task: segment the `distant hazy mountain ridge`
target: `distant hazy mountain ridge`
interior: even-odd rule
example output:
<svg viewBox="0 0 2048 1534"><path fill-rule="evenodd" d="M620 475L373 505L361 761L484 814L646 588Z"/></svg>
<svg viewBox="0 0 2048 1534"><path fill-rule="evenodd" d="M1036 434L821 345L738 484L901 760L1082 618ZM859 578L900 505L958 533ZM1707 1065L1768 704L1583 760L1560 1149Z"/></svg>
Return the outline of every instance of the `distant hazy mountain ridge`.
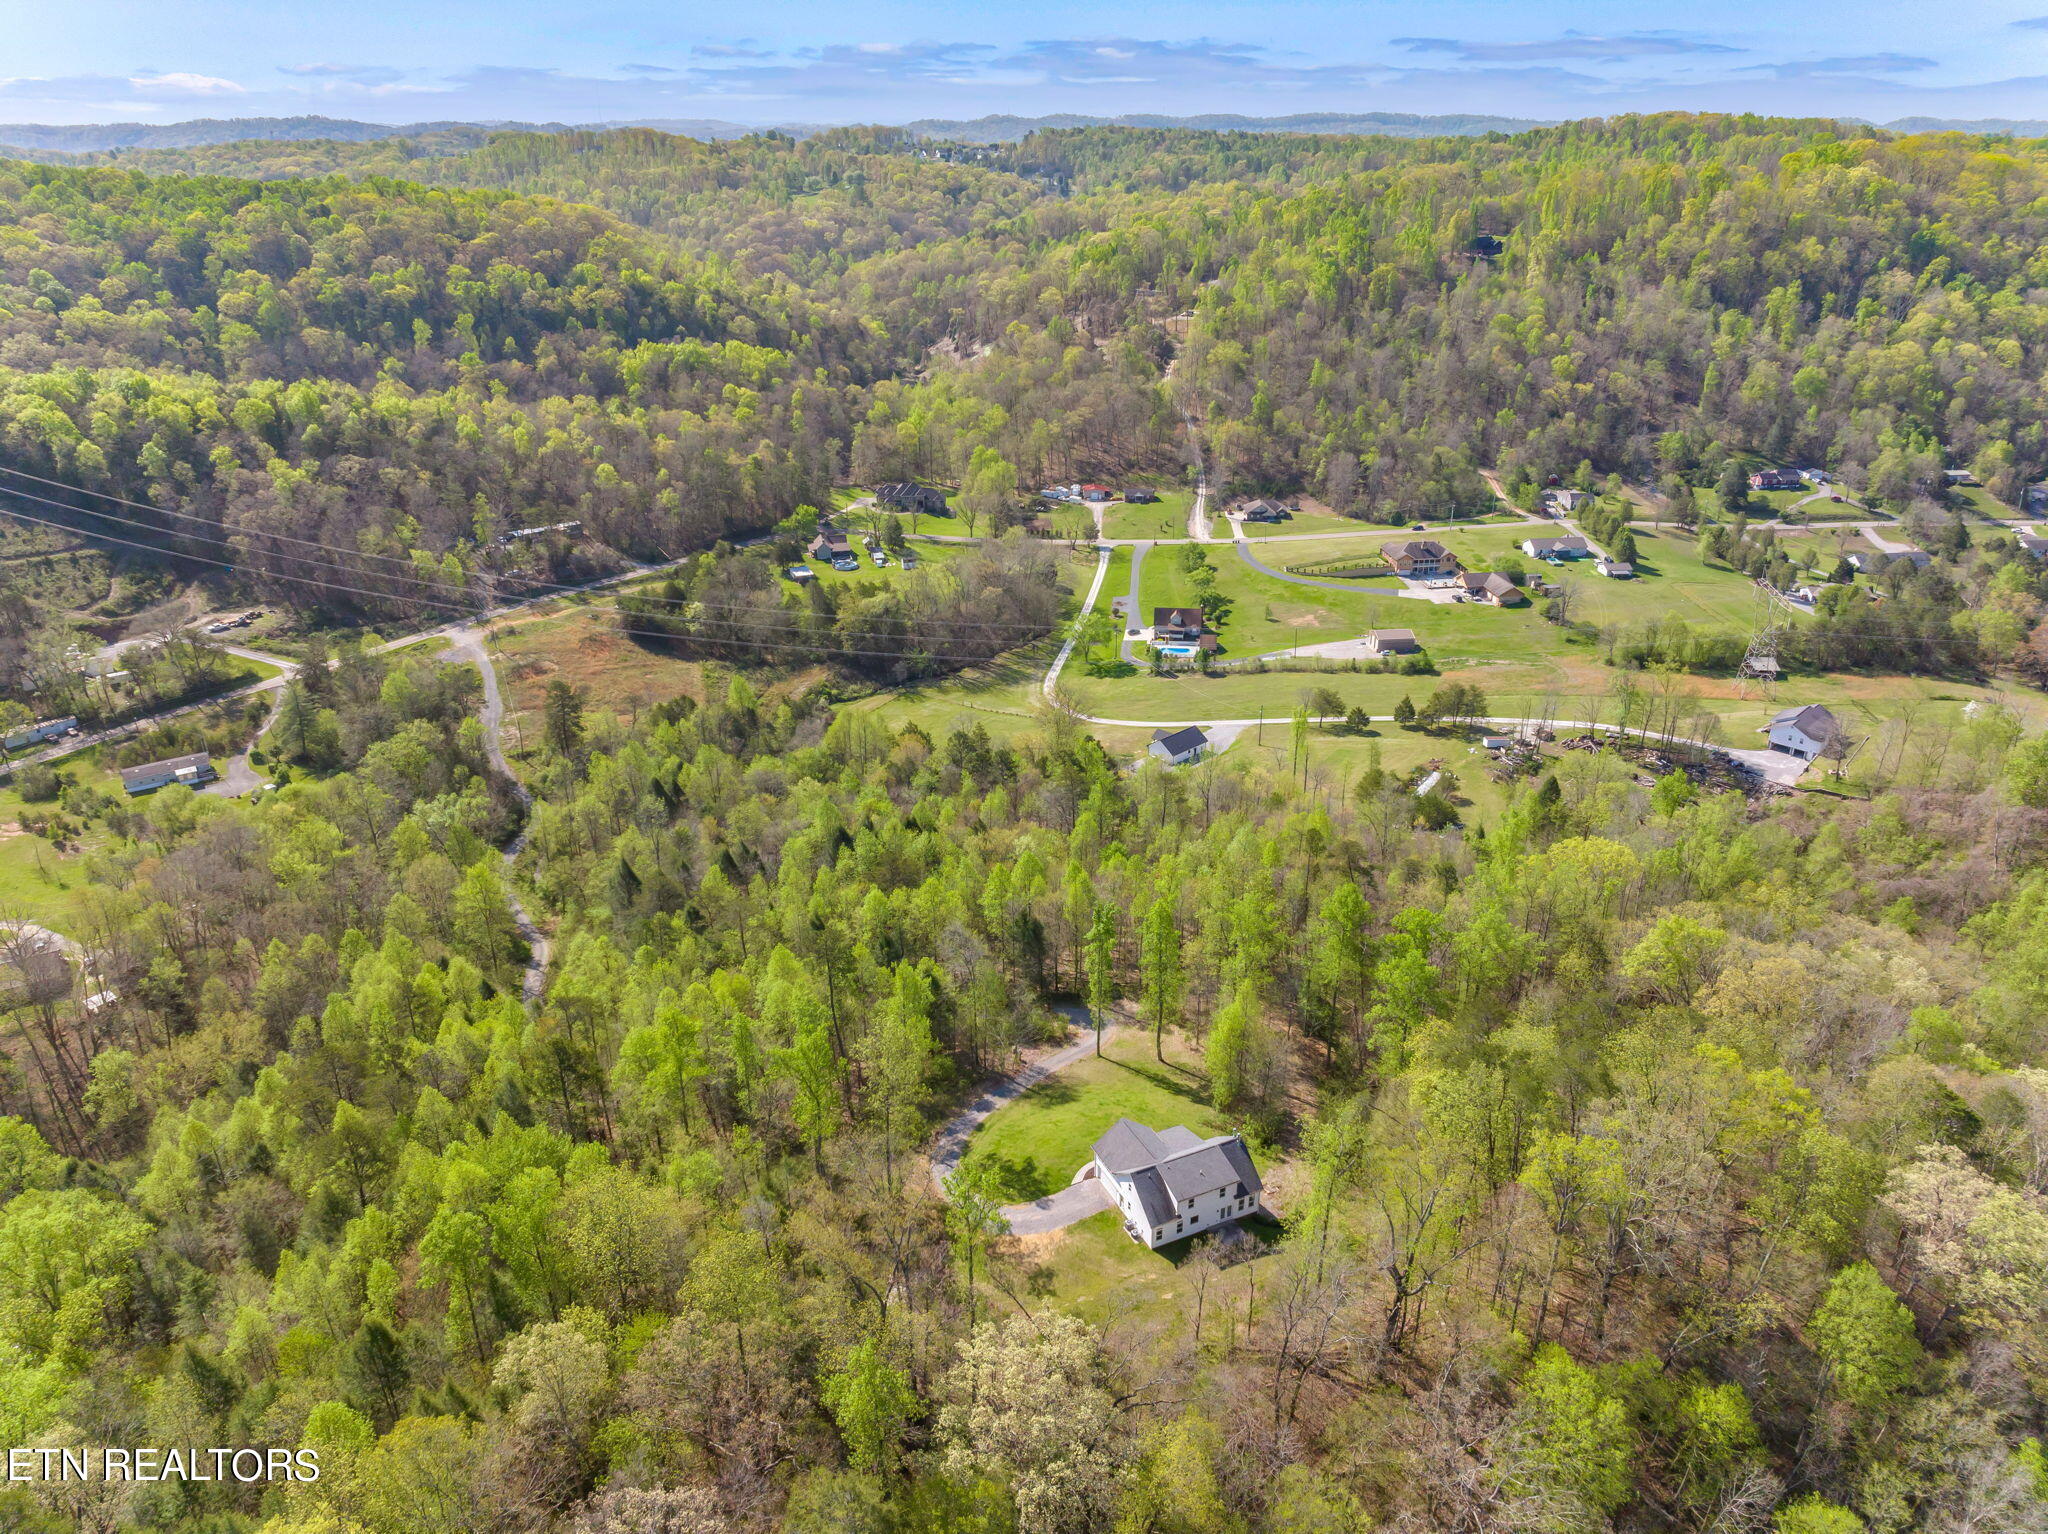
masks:
<svg viewBox="0 0 2048 1534"><path fill-rule="evenodd" d="M249 141L333 141L357 143L435 135L443 142L469 140L479 143L493 133L508 131L543 133L643 127L702 140L727 140L770 131L805 139L831 130L836 124L790 123L762 126L716 119L648 118L583 124L439 121L385 124L309 115L289 117L209 118L176 123L0 124L0 153L35 159L48 155L97 154L132 149L176 149ZM1545 125L1543 120L1474 114L1322 113L1259 118L1234 114L1094 116L1066 113L1032 117L996 113L975 119L919 119L900 125L917 138L981 144L1014 143L1036 131L1079 127L1110 126L1283 134L1380 134L1403 138L1515 133ZM1911 117L1880 125L1894 132L1952 131L2030 137L2048 136L2048 121L2001 119L1963 120Z"/></svg>
<svg viewBox="0 0 2048 1534"><path fill-rule="evenodd" d="M0 124L0 147L35 152L78 154L133 149L185 148L251 140L364 142L426 135L473 134L479 139L498 131L561 132L572 129L647 128L705 140L723 140L774 130L802 139L832 130L835 124L799 123L754 126L716 119L647 118L574 125L560 123L435 121L393 125L317 116L197 119L181 123L41 124ZM1536 120L1463 114L1434 116L1394 113L1314 113L1272 118L1216 114L1182 117L1142 113L1116 117L1063 114L1035 117L998 114L971 120L923 119L901 125L917 137L976 143L1016 142L1037 130L1101 125L1277 133L1387 134L1404 137L1461 136L1497 131L1516 132L1540 125Z"/></svg>

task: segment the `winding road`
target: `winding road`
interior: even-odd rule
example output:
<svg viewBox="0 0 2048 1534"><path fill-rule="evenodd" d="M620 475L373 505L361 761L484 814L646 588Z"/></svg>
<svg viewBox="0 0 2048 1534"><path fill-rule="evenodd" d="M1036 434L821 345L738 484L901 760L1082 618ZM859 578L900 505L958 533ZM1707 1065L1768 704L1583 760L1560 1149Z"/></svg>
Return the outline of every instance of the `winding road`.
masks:
<svg viewBox="0 0 2048 1534"><path fill-rule="evenodd" d="M1236 551L1240 559L1255 570L1284 582L1310 587L1354 593L1362 589L1357 582L1342 582L1305 577L1274 568L1252 554L1250 540L1241 537L1236 542Z"/></svg>
<svg viewBox="0 0 2048 1534"><path fill-rule="evenodd" d="M297 674L298 666L288 658L229 643L220 647L239 657L283 668L280 675L76 737L9 763L15 768L57 760L100 744L127 739L165 721L256 694L282 691ZM475 630L477 625L553 602L604 589L672 569L696 555L656 564L641 566L577 586L567 587L493 607L472 618L465 618L394 638L375 647L371 653L383 653L437 637L452 643ZM146 641L122 641L125 647Z"/></svg>
<svg viewBox="0 0 2048 1534"><path fill-rule="evenodd" d="M505 778L524 809L531 810L532 794L513 770L502 749L503 698L482 628L472 625L451 634L443 658L455 658L475 666L481 676L483 696L479 713L487 756L492 767ZM501 851L503 880L508 907L516 929L528 946L529 954L522 978L522 999L530 1008L541 1000L551 956L551 942L532 919L518 895L516 861L527 843L529 828L525 824Z"/></svg>

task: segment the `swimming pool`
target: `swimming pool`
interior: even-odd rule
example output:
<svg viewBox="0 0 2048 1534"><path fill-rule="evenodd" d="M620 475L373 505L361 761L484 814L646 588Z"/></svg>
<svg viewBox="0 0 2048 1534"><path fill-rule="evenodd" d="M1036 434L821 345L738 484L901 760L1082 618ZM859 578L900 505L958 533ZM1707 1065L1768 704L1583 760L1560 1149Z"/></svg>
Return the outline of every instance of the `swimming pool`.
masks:
<svg viewBox="0 0 2048 1534"><path fill-rule="evenodd" d="M1160 653L1169 657L1187 658L1197 656L1200 652L1199 646L1188 644L1167 644L1157 646Z"/></svg>

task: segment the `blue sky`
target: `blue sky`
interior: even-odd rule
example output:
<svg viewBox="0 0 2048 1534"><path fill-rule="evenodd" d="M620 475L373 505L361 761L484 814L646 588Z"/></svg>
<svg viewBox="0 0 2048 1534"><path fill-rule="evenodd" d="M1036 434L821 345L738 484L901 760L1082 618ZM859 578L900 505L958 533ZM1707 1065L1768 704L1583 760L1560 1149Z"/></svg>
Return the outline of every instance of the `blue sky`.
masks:
<svg viewBox="0 0 2048 1534"><path fill-rule="evenodd" d="M441 0L4 0L0 8L0 122L87 122L316 113L394 123L448 118L580 121L699 116L747 123L876 121L1014 113L1399 111L1565 118L1664 108L1755 110L1806 115L2048 118L2048 0L1847 6L1802 0L1718 10L1663 0L1105 0L999 0L943 5L924 0L753 0L753 4Z"/></svg>

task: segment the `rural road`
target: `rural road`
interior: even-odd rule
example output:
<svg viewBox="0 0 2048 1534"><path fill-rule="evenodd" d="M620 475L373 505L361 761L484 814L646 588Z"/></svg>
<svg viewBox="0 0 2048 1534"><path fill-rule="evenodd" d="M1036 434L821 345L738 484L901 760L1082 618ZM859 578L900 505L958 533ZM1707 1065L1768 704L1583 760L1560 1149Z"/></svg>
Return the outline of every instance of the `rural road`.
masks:
<svg viewBox="0 0 2048 1534"><path fill-rule="evenodd" d="M1092 611L1109 568L1112 554L1106 549L1099 551L1097 566L1093 580L1074 621L1074 625L1049 668L1042 685L1043 694L1049 701L1054 697L1058 678L1078 643L1081 621Z"/></svg>
<svg viewBox="0 0 2048 1534"><path fill-rule="evenodd" d="M1119 628L1119 653L1122 660L1128 663L1136 664L1130 630L1147 627L1140 608L1141 567L1153 545L1150 541L1132 545L1131 580L1124 613Z"/></svg>
<svg viewBox="0 0 2048 1534"><path fill-rule="evenodd" d="M264 786L267 781L254 767L251 754L263 735L275 725L285 700L285 692L280 688L275 694L266 715L246 749L227 759L215 781L204 786L198 791L223 797L238 797Z"/></svg>
<svg viewBox="0 0 2048 1534"><path fill-rule="evenodd" d="M229 644L222 648L240 657L287 668L280 675L112 726L17 759L10 765L16 768L57 760L100 744L127 739L160 723L224 703L259 693L281 691L293 679L297 668L289 659ZM658 564L638 567L579 586L565 587L495 607L475 617L448 622L424 631L405 634L377 646L372 653L381 653L437 637L453 642L482 623L555 601L607 588L674 568L696 555Z"/></svg>
<svg viewBox="0 0 2048 1534"><path fill-rule="evenodd" d="M933 1143L930 1158L934 1181L943 1196L948 1179L957 1168L975 1131L992 1113L1051 1076L1093 1053L1097 1042L1085 1008L1075 1004L1058 1004L1055 1008L1084 1032L1080 1039L992 1083L945 1123ZM1091 1182L1073 1185L1033 1202L1004 1206L1002 1212L1013 1234L1035 1234L1060 1228L1109 1206L1106 1195ZM1113 1021L1104 1025L1101 1037L1106 1041L1113 1036L1117 1026Z"/></svg>
<svg viewBox="0 0 2048 1534"><path fill-rule="evenodd" d="M506 779L522 806L530 809L533 796L513 770L502 749L501 732L504 709L500 686L480 628L469 626L449 635L449 649L443 654L476 666L482 680L483 696L479 714L488 758L493 768ZM524 825L502 851L504 888L513 923L530 950L522 980L522 1000L531 1007L542 998L552 947L519 898L516 885L516 860L526 844L528 832Z"/></svg>

